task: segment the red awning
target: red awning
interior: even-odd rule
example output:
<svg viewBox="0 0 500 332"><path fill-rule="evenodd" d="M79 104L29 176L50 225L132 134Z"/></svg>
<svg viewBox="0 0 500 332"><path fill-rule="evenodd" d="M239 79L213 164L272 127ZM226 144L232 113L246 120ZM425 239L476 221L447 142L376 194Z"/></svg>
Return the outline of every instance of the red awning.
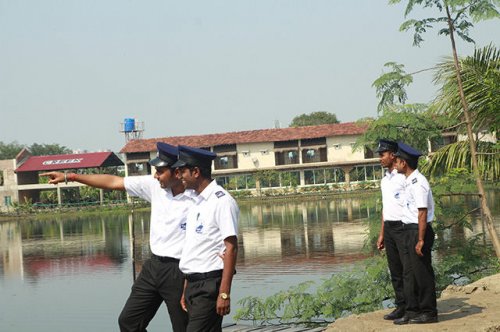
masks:
<svg viewBox="0 0 500 332"><path fill-rule="evenodd" d="M114 166L120 166L124 163L112 152L97 152L95 153L69 154L61 155L37 156L31 156L20 166L16 170L16 172L49 171L56 170L90 168Z"/></svg>

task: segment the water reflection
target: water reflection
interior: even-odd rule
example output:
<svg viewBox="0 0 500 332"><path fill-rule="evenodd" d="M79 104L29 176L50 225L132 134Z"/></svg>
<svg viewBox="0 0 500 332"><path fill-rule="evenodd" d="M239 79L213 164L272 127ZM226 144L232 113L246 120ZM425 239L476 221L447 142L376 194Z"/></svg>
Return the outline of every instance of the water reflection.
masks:
<svg viewBox="0 0 500 332"><path fill-rule="evenodd" d="M133 214L121 213L88 217L57 218L45 220L29 220L1 223L0 228L1 273L5 278L17 277L34 282L41 278L53 275L70 275L91 273L95 270L117 268L130 259L137 273L144 260L150 256L149 245L149 212L138 212ZM375 201L350 199L339 201L320 201L295 203L291 202L268 204L241 204L239 268L243 271L250 266L259 265L265 271L267 267L275 272L277 268L286 273L296 273L296 269L289 265L308 265L314 269L321 269L321 265L360 258L366 229L360 221L374 212Z"/></svg>
<svg viewBox="0 0 500 332"><path fill-rule="evenodd" d="M56 216L42 220L33 219L0 223L0 296L9 306L2 308L4 316L0 318L0 330L17 331L116 331L116 318L127 296L134 277L149 255L149 211L130 213L96 214L79 217ZM376 197L345 199L321 199L313 201L297 201L246 203L240 203L239 251L236 275L232 294L235 305L242 297L250 295L266 296L305 280L319 280L348 267L354 262L364 257L363 248L366 231L363 219L380 214ZM443 238L466 239L485 230L477 213L468 216L473 223L473 230L447 230L438 235ZM168 321L166 314L158 314L148 331L165 331ZM450 197L448 204L478 206L477 199L468 199L463 202ZM496 194L490 197L490 205L498 224L499 208ZM30 312L35 319L26 321L25 312ZM62 319L50 319L56 315Z"/></svg>

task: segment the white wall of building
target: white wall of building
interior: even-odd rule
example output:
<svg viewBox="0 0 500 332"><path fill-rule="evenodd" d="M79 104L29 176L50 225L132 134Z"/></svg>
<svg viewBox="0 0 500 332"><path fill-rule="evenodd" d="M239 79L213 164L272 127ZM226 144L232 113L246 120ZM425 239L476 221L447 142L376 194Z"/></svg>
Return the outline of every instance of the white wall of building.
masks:
<svg viewBox="0 0 500 332"><path fill-rule="evenodd" d="M327 158L328 162L338 162L355 161L359 161L364 160L364 152L362 149L358 151L353 151L352 145L356 142L357 136L352 135L348 136L340 136L328 137L326 138L327 148Z"/></svg>
<svg viewBox="0 0 500 332"><path fill-rule="evenodd" d="M274 167L275 165L274 144L271 142L266 142L264 143L249 143L237 144L238 170L254 170L260 168L267 168Z"/></svg>

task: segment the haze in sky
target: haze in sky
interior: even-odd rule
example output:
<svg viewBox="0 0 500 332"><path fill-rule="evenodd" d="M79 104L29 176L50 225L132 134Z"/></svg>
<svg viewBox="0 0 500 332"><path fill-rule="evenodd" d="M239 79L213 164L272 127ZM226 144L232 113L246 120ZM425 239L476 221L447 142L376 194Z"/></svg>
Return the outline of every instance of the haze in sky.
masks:
<svg viewBox="0 0 500 332"><path fill-rule="evenodd" d="M119 130L124 118L135 118L145 123L144 138L191 135L271 128L278 122L286 128L295 116L316 111L334 112L342 123L376 115L377 100L371 83L382 73L384 63L391 61L405 64L408 73L428 68L451 54L448 38L436 36L438 29L429 30L421 48L412 46L412 32L399 32L404 5L389 6L387 0L280 0L213 1L127 0L0 0L0 110L1 122L0 141L27 144L57 143L75 149L94 151L109 149L118 152L126 142ZM470 32L479 47L500 41L500 23L496 20L478 23ZM430 72L418 75L409 90L410 102L429 102L435 93ZM473 46L461 41L457 45L461 56L473 54ZM420 17L436 16L433 11Z"/></svg>

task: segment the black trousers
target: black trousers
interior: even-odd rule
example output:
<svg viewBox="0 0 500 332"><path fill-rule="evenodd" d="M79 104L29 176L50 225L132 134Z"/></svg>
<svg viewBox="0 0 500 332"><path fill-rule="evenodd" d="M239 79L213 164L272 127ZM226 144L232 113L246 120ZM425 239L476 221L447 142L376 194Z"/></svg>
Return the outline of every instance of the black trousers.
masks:
<svg viewBox="0 0 500 332"><path fill-rule="evenodd" d="M405 234L403 231L403 225L401 221L384 221L384 242L392 284L395 294L395 306L405 308L406 304L404 294L403 262L406 254Z"/></svg>
<svg viewBox="0 0 500 332"><path fill-rule="evenodd" d="M435 234L429 223L426 229L424 240L424 245L422 249L423 257L416 255L415 247L418 241L418 229L412 228L404 230L408 251L406 258L404 277L405 296L407 303L407 311L410 315L414 314L426 313L434 315L437 314L436 292L435 285L435 276L432 264L431 252L434 241Z"/></svg>
<svg viewBox="0 0 500 332"><path fill-rule="evenodd" d="M187 329L187 332L221 332L223 316L218 315L216 311L216 305L221 281L221 277L217 277L195 281L188 281L185 294L186 305L188 310L189 321Z"/></svg>
<svg viewBox="0 0 500 332"><path fill-rule="evenodd" d="M145 331L149 323L153 318L162 302L166 303L172 326L174 332L185 332L187 325L187 314L182 309L180 305L180 299L183 291L184 283L184 276L179 269L178 265L178 261L161 261L154 256L144 263L140 274L134 283L131 293L119 317L120 332L141 332Z"/></svg>

